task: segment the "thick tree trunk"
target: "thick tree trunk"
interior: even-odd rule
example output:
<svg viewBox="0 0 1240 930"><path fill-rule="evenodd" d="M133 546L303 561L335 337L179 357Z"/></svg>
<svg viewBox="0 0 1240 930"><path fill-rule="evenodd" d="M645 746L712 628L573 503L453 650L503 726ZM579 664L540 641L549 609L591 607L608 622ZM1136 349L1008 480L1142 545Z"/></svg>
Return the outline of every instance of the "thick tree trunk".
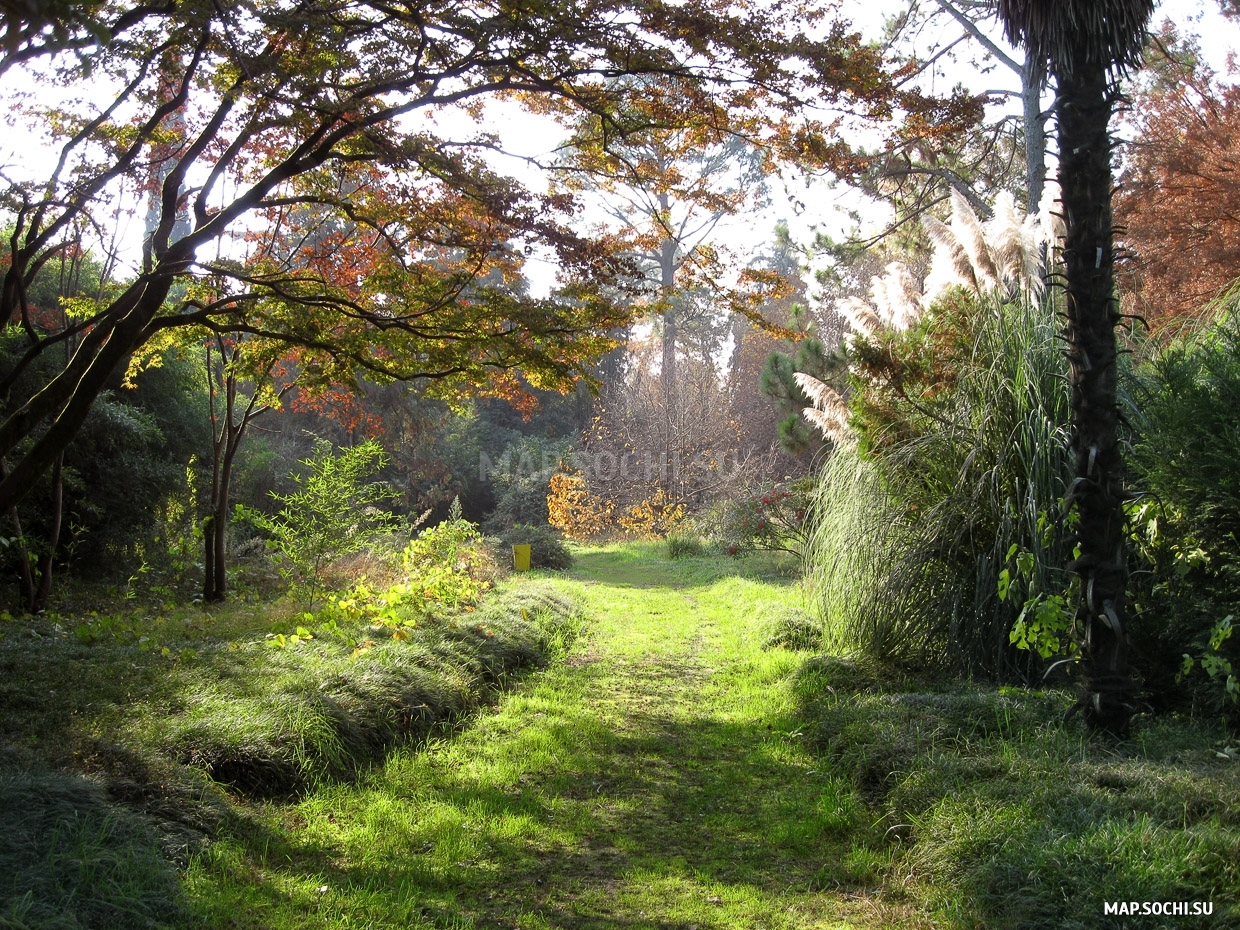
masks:
<svg viewBox="0 0 1240 930"><path fill-rule="evenodd" d="M95 400L116 371L144 340L143 331L161 307L168 293L173 275L155 280L140 279L114 302L108 315L93 327L79 343L66 367L0 425L0 456L6 456L42 423L49 422L49 426L0 481L0 513L15 506L50 469L81 428Z"/></svg>
<svg viewBox="0 0 1240 930"><path fill-rule="evenodd" d="M1111 197L1113 184L1109 127L1114 92L1103 64L1090 65L1082 54L1073 73L1058 76L1058 126L1061 197L1067 231L1064 246L1068 351L1071 371L1072 443L1076 474L1068 496L1079 517L1079 557L1070 567L1081 581L1081 601L1077 621L1084 634L1082 710L1089 729L1124 735L1135 706L1139 682L1128 661L1124 489L1118 430L1116 324L1120 321L1114 291Z"/></svg>

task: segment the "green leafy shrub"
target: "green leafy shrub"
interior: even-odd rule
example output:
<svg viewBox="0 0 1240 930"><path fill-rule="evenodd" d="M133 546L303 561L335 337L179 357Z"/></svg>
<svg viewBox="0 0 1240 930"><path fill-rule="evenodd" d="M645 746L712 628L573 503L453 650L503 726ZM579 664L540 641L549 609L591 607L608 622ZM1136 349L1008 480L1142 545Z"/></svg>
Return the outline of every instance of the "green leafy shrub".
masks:
<svg viewBox="0 0 1240 930"><path fill-rule="evenodd" d="M536 569L565 570L572 567L574 559L564 540L562 533L549 525L539 525L517 524L499 534L497 538L502 551L499 558L504 559L511 559L511 546L515 544L529 544L531 548L531 567Z"/></svg>
<svg viewBox="0 0 1240 930"><path fill-rule="evenodd" d="M484 529L491 533L501 532L519 525L542 525L548 522L548 481L556 464L567 451L567 444L534 436L523 436L506 446L498 461L493 464L490 476L495 499L495 508L483 522Z"/></svg>
<svg viewBox="0 0 1240 930"><path fill-rule="evenodd" d="M783 551L804 558L810 536L810 512L816 481L812 475L794 480L769 484L758 490L727 503L721 528L725 550L732 555L747 551Z"/></svg>
<svg viewBox="0 0 1240 930"><path fill-rule="evenodd" d="M308 609L312 611L317 594L320 573L332 559L364 549L378 533L391 528L393 515L381 506L396 495L387 485L366 481L386 463L386 455L377 442L372 440L334 454L329 443L320 442L314 455L302 461L306 474L290 476L299 489L285 494L273 492L272 496L281 505L277 514L271 515L238 505L238 516L251 523L268 537L270 546L279 551L288 564L290 574L307 589Z"/></svg>
<svg viewBox="0 0 1240 930"><path fill-rule="evenodd" d="M493 560L477 527L462 518L460 502L457 498L450 507L449 518L432 527L421 530L399 555L397 569L387 582L373 585L366 577L359 578L345 593L329 599L333 619L348 623L364 622L388 627L396 639L408 639L410 628L436 615L470 609L491 586L495 575Z"/></svg>
<svg viewBox="0 0 1240 930"><path fill-rule="evenodd" d="M1224 667L1240 668L1240 642L1218 632L1225 618L1240 614L1240 467L1240 322L1237 318L1239 292L1223 304L1218 322L1169 344L1138 371L1140 409L1133 417L1139 427L1131 458L1139 482L1149 494L1132 506L1134 582L1131 593L1139 614L1132 630L1148 686L1160 692L1189 698L1203 710L1228 715L1233 725L1240 725L1240 702L1236 698L1233 676Z"/></svg>

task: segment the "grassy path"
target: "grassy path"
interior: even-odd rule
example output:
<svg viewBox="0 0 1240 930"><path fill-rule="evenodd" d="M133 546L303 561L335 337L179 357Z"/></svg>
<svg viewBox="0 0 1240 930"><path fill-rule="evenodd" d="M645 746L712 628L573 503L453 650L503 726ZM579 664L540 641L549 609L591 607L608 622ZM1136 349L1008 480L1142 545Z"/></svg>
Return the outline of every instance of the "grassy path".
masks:
<svg viewBox="0 0 1240 930"><path fill-rule="evenodd" d="M892 925L910 917L847 888L852 792L816 769L791 729L791 679L801 659L794 652L762 649L763 606L797 603L798 589L778 582L719 574L727 567L711 561L667 563L652 549L628 547L587 552L571 577L557 583L584 599L591 617L589 631L564 662L535 676L450 741L394 757L364 785L324 790L295 805L258 811L254 837L218 845L189 874L191 892L209 908L210 926L296 927L677 928L815 928Z"/></svg>

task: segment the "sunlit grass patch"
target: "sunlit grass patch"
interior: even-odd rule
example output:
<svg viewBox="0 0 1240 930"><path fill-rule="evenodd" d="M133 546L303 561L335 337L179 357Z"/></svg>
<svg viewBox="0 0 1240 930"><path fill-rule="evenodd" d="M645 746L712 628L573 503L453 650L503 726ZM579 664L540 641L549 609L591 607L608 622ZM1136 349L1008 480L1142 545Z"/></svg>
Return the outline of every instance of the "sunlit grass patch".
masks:
<svg viewBox="0 0 1240 930"><path fill-rule="evenodd" d="M397 743L423 739L479 705L516 672L544 664L552 653L562 649L580 625L573 605L558 595L530 588L496 594L483 609L443 622L419 626L400 640L391 635L360 650L339 642L311 640L301 648L272 650L251 643L243 674L224 677L186 673L188 695L172 720L151 724L169 753L182 762L205 770L215 779L255 796L287 796L328 779L352 778Z"/></svg>
<svg viewBox="0 0 1240 930"><path fill-rule="evenodd" d="M588 611L589 627L563 654L564 661L536 671L451 737L398 748L353 784L316 786L290 805L271 808L261 819L281 840L278 846L261 833L237 848L213 848L191 867L190 886L211 920L239 908L233 893L262 903L266 884L230 878L246 871L281 872L290 897L264 914L264 927L332 927L323 909L306 918L295 905L319 879L350 904L351 921L408 919L421 926L613 928L619 926L818 928L845 926L840 914L851 910L833 894L848 846L846 823L857 816L848 785L815 769L795 728L791 680L801 658L782 646L762 648L768 616L802 604L801 592L765 560L714 558L670 560L657 543L577 549L578 569L550 582Z"/></svg>

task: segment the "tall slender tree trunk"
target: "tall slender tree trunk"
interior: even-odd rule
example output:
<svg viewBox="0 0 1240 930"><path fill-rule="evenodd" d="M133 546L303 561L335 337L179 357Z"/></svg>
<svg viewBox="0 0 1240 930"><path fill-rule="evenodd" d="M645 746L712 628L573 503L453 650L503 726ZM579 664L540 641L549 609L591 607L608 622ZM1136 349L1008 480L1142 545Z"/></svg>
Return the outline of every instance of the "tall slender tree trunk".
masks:
<svg viewBox="0 0 1240 930"><path fill-rule="evenodd" d="M227 528L229 515L232 471L246 430L250 423L270 408L260 403L257 389L239 403L238 375L235 367L244 349L240 341L229 343L217 336L214 344L207 342L204 357L209 386L209 413L212 431L211 495L203 528L204 562L203 598L209 602L223 601L227 593ZM276 392L281 399L292 387L287 383ZM265 373L270 376L270 366Z"/></svg>
<svg viewBox="0 0 1240 930"><path fill-rule="evenodd" d="M1114 291L1111 197L1113 184L1109 124L1115 92L1103 62L1092 63L1082 54L1071 72L1058 75L1058 126L1061 196L1067 232L1064 244L1068 354L1070 362L1074 479L1068 497L1078 509L1080 557L1069 566L1081 581L1081 600L1077 620L1084 633L1082 710L1089 729L1124 735L1135 707L1138 682L1128 657L1123 463L1118 442L1117 361L1116 326L1120 319Z"/></svg>
<svg viewBox="0 0 1240 930"><path fill-rule="evenodd" d="M203 597L206 602L219 602L225 599L227 587L226 556L227 487L223 482L222 460L224 451L222 443L216 438L213 453L211 491L207 515L203 523L204 568L203 585Z"/></svg>
<svg viewBox="0 0 1240 930"><path fill-rule="evenodd" d="M660 297L663 305L661 350L661 388L663 407L663 471L666 476L665 492L675 498L678 492L674 490L678 477L679 461L675 411L677 372L676 354L677 332L676 307L674 303L677 243L670 235L661 242L659 251ZM664 192L660 197L660 203L664 210L670 210L670 196Z"/></svg>
<svg viewBox="0 0 1240 930"><path fill-rule="evenodd" d="M222 602L227 596L227 529L230 505L231 474L245 423L230 427L227 426L213 458L211 496L208 515L204 523L204 600L208 602Z"/></svg>
<svg viewBox="0 0 1240 930"><path fill-rule="evenodd" d="M29 549L25 538L21 521L16 506L9 509L14 531L14 542L17 547L19 571L19 579L22 603L30 610L35 598L35 585Z"/></svg>
<svg viewBox="0 0 1240 930"><path fill-rule="evenodd" d="M1033 53L1027 50L1021 76L1022 119L1025 138L1026 172L1026 213L1036 214L1039 209L1045 186L1047 171L1046 165L1047 115L1042 108L1042 83L1038 76L1038 65Z"/></svg>
<svg viewBox="0 0 1240 930"><path fill-rule="evenodd" d="M40 555L38 567L38 587L33 592L31 603L32 613L46 609L50 600L54 561L63 523L63 464L64 456L63 451L54 462L51 479L52 483L52 523L49 529L45 549Z"/></svg>
<svg viewBox="0 0 1240 930"><path fill-rule="evenodd" d="M669 238L662 242L660 248L660 283L659 292L663 307L662 314L661 357L661 378L663 398L665 403L669 408L675 395L676 375L676 352L677 330L676 310L673 300L675 284L676 258L676 242Z"/></svg>

